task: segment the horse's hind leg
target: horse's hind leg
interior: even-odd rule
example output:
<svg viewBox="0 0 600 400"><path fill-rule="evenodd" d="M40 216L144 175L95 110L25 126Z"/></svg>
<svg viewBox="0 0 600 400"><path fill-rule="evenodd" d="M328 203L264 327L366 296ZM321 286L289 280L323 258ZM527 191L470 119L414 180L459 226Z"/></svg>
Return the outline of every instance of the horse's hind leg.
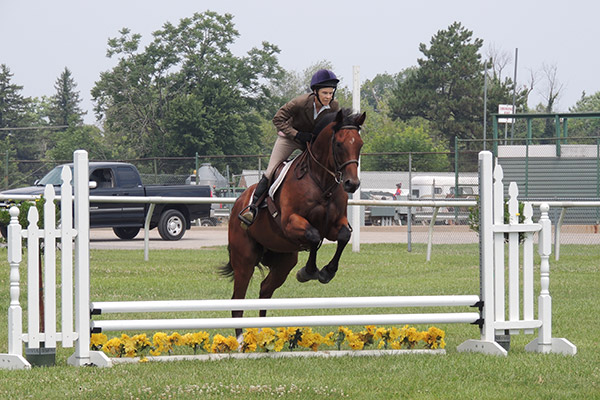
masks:
<svg viewBox="0 0 600 400"><path fill-rule="evenodd" d="M232 299L244 299L246 295L250 280L254 272L255 267L258 263L262 253L262 247L242 233L243 236L238 236L238 240L233 241L230 236L229 246L230 262L233 272L234 287ZM243 315L243 310L232 310L232 318L241 318ZM241 328L235 328L237 338L241 336L242 330Z"/></svg>
<svg viewBox="0 0 600 400"><path fill-rule="evenodd" d="M351 236L351 232L349 228L345 225L343 225L338 233L337 238L337 246L336 251L331 261L324 267L319 271L318 278L321 283L325 284L332 280L335 275L338 269L339 263L340 258L343 251L349 241Z"/></svg>
<svg viewBox="0 0 600 400"><path fill-rule="evenodd" d="M276 253L268 251L264 254L262 263L268 266L270 270L268 274L261 284L259 298L271 298L275 290L281 286L285 281L289 273L297 263L298 256L298 252L288 253ZM259 316L263 317L266 316L266 310L259 310Z"/></svg>

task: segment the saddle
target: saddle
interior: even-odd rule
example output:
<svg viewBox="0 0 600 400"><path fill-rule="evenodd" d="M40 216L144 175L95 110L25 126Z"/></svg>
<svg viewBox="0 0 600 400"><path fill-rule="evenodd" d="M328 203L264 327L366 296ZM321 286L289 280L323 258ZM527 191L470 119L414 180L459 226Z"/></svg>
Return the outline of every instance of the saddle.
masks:
<svg viewBox="0 0 600 400"><path fill-rule="evenodd" d="M266 206L271 216L278 226L281 228L281 218L279 206L275 200L275 194L289 173L294 161L298 158L294 171L295 176L298 180L302 179L308 170L307 155L307 151L306 150L293 159L285 161L279 164L276 168L269 184L268 196L266 196Z"/></svg>

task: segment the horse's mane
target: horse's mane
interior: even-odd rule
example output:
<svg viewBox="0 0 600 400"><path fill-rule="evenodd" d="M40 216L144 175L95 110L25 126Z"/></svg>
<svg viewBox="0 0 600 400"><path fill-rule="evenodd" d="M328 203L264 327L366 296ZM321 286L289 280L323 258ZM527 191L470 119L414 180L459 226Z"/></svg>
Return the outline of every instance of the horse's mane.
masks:
<svg viewBox="0 0 600 400"><path fill-rule="evenodd" d="M338 130L343 126L350 125L357 126L355 122L359 115L360 114L354 114L352 108L346 108L342 109L343 119L341 123L336 124L333 128L334 132ZM313 131L314 134L317 135L326 127L336 119L338 112L333 112L325 115L316 125Z"/></svg>

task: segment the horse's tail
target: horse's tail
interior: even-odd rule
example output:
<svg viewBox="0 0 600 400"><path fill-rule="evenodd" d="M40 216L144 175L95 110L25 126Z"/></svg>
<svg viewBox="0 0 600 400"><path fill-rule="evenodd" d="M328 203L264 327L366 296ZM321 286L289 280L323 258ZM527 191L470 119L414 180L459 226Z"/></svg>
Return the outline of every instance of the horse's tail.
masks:
<svg viewBox="0 0 600 400"><path fill-rule="evenodd" d="M231 263L230 258L229 260L226 264L219 267L218 266L218 271L220 275L230 278L230 280L233 280L234 276L234 272ZM228 253L230 250L228 245L228 247Z"/></svg>
<svg viewBox="0 0 600 400"><path fill-rule="evenodd" d="M219 267L218 266L218 270L219 274L232 280L234 276L234 272L230 261L226 264Z"/></svg>

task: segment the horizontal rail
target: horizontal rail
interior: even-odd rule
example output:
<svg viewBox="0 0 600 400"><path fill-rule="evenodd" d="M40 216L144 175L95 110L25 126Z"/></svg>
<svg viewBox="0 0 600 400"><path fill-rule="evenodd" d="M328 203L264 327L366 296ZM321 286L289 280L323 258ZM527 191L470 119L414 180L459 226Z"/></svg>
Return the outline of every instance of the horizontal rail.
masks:
<svg viewBox="0 0 600 400"><path fill-rule="evenodd" d="M194 204L207 204L212 203L233 204L238 199L233 197L174 197L152 196L97 196L91 195L89 198L91 203L99 202L114 203L153 203L158 204L171 203ZM476 200L368 200L348 199L348 205L379 206L429 207L469 207L478 205ZM545 201L535 200L528 202L537 207L544 203L552 207L600 207L600 201ZM0 201L9 200L29 200L33 201L40 198L42 195L4 195L0 194ZM60 195L57 195L55 199L60 200Z"/></svg>
<svg viewBox="0 0 600 400"><path fill-rule="evenodd" d="M192 204L209 204L213 203L232 204L238 199L231 197L175 197L153 196L99 196L89 195L90 203L151 203L160 204L169 203ZM349 199L347 204L354 205L398 206L427 207L468 207L477 205L477 200L359 200ZM34 200L39 199L42 195L0 195L0 200ZM60 195L57 195L55 199L60 200Z"/></svg>
<svg viewBox="0 0 600 400"><path fill-rule="evenodd" d="M179 330L190 329L223 329L277 327L285 327L359 325L376 325L380 324L387 325L425 324L466 323L474 324L479 322L480 317L479 313L473 312L469 313L444 313L410 314L360 315L336 315L314 316L278 317L224 318L184 319L117 320L91 320L91 330L95 333L107 331Z"/></svg>
<svg viewBox="0 0 600 400"><path fill-rule="evenodd" d="M266 299L188 300L100 302L92 302L90 307L94 314L118 313L153 312L202 311L237 310L264 310L287 309L321 309L344 308L395 307L461 306L476 306L480 299L478 295L444 295L440 296L384 296L362 297L304 298Z"/></svg>

